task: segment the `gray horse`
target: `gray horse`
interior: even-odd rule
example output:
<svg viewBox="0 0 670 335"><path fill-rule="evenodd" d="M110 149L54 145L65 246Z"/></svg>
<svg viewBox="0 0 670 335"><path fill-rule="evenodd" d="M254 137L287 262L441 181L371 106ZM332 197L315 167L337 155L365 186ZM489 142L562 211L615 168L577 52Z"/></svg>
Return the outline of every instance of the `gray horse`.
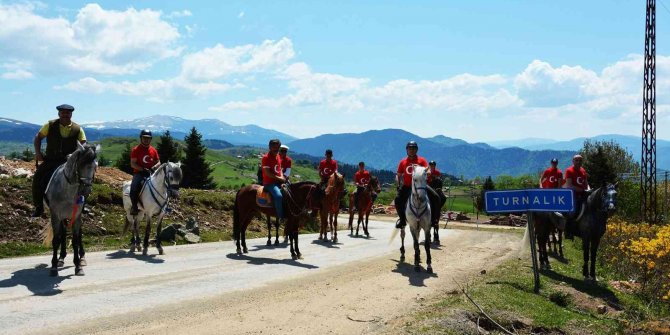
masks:
<svg viewBox="0 0 670 335"><path fill-rule="evenodd" d="M584 265L583 266L583 274L586 280L596 280L595 264L597 251L601 237L606 233L607 220L616 209L616 185L609 183L606 185L598 188L589 195L584 204L576 221L582 241Z"/></svg>
<svg viewBox="0 0 670 335"><path fill-rule="evenodd" d="M550 235L553 235L553 231L557 230L559 234L559 238L558 245L560 254L558 255L563 258L562 240L561 235L565 229L566 219L562 214L555 212L535 212L533 215L533 219L536 237L537 237L538 250L540 265L541 269L546 270L551 269L549 262L547 246L549 242ZM555 244L553 248L557 248Z"/></svg>
<svg viewBox="0 0 670 335"><path fill-rule="evenodd" d="M83 145L78 143L78 149L68 156L67 161L56 169L50 180L46 190L44 200L50 211L50 217L51 221L47 228L43 244L48 245L50 240L53 248L52 266L50 272L50 276L57 276L59 263L57 256L58 249L61 243L65 243L65 235L67 231L66 221L72 228L72 241L74 252L75 275L84 275L82 267L82 256L83 252L81 228L82 223L81 216L84 204L83 199L92 192L92 184L97 166L96 153L100 147L87 144ZM62 258L60 262L62 267Z"/></svg>
<svg viewBox="0 0 670 335"><path fill-rule="evenodd" d="M125 234L131 222L133 223L133 235L131 239L131 245L130 252L135 252L135 250L142 250L144 256L148 254L149 236L151 232L151 221L152 217L158 215L157 221L156 240L156 247L160 255L164 254L160 239L157 237L161 230L162 220L167 211L170 198L178 196L179 185L182 179L181 163L166 162L160 165L152 175L145 182L139 194L138 214L134 216L130 214L131 202L129 195L131 181L125 182L123 186L123 202L126 213L125 217L126 221L123 232ZM146 222L146 226L143 247L140 244L140 239L138 230L139 222L143 217Z"/></svg>

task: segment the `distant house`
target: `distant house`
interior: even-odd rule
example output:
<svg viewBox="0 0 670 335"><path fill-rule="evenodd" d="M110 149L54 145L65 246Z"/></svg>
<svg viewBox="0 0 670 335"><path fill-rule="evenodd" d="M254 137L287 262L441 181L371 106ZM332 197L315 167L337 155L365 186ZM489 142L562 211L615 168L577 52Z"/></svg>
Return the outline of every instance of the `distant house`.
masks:
<svg viewBox="0 0 670 335"><path fill-rule="evenodd" d="M237 155L236 158L241 159L244 157L240 155Z"/></svg>

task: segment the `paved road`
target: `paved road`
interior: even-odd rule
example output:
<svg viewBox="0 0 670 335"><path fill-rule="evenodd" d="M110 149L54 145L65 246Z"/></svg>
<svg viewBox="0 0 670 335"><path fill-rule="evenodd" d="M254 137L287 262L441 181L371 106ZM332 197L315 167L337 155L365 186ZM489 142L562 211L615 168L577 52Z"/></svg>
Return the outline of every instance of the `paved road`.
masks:
<svg viewBox="0 0 670 335"><path fill-rule="evenodd" d="M145 257L128 253L124 250L91 253L87 254L88 265L85 269L86 276L74 276L74 269L71 263L66 265L57 278L49 277L50 256L39 256L0 260L0 324L4 334L22 334L59 327L178 302L231 292L262 287L274 281L304 276L348 263L378 257L398 250L398 241L390 245L391 223L370 222L371 239L349 237L346 231L340 231L338 244L316 242L317 234L299 236L304 260L292 261L287 246L265 247L265 239L248 240L249 254L241 256L234 254L235 248L232 241L167 247L163 256L155 255L155 248L150 249L150 255ZM454 232L447 230L442 230L443 238ZM73 262L70 254L65 263Z"/></svg>

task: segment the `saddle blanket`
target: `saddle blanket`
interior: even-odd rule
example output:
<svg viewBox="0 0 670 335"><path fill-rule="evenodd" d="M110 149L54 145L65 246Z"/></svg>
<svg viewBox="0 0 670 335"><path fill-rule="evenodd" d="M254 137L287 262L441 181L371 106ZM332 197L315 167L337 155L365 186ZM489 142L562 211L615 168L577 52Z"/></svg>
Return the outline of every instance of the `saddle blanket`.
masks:
<svg viewBox="0 0 670 335"><path fill-rule="evenodd" d="M263 187L259 187L257 190L256 197L256 202L259 207L266 207L271 208L275 206L272 202L272 197L270 193L266 192L265 192Z"/></svg>

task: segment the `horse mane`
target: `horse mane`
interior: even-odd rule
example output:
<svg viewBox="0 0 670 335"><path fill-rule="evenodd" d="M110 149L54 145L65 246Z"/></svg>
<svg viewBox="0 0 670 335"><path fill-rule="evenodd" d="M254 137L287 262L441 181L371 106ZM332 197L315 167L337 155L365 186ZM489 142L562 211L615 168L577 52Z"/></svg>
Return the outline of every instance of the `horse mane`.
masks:
<svg viewBox="0 0 670 335"><path fill-rule="evenodd" d="M317 183L310 181L300 181L302 182L292 183L291 186L298 187L298 188L304 186L304 185L317 186Z"/></svg>

